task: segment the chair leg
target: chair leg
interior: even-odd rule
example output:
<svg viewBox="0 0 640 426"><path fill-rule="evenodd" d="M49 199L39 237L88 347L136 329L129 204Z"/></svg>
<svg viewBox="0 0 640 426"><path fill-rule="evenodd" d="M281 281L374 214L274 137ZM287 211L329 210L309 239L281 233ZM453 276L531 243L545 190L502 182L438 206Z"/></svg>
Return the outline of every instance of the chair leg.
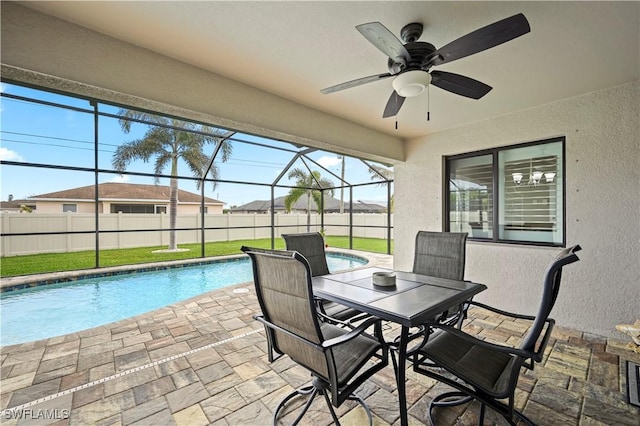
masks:
<svg viewBox="0 0 640 426"><path fill-rule="evenodd" d="M299 422L306 412L315 398L319 390L314 385L310 385L295 390L289 394L279 403L274 412L273 421L273 425L276 426L281 411L289 401L296 397L301 396L305 396L309 395L308 399L300 414L297 417L293 423L293 426Z"/></svg>
<svg viewBox="0 0 640 426"><path fill-rule="evenodd" d="M335 425L340 426L339 420L329 396L329 385L318 377L314 377L311 385L299 388L295 390L283 398L276 408L273 417L273 426L276 426L281 412L289 401L299 396L308 396L306 403L296 418L291 425L297 425L308 410L317 395L321 394L325 400ZM363 407L368 417L370 426L374 425L373 424L372 414L369 408L362 398L354 393L345 398L355 401Z"/></svg>
<svg viewBox="0 0 640 426"><path fill-rule="evenodd" d="M431 424L436 424L433 415L433 409L437 407L448 407L457 406L471 401L475 399L481 404L478 420L478 425L481 426L484 424L484 420L487 404L506 420L509 424L514 426L518 423L514 418L514 416L526 423L529 426L536 426L535 423L521 412L512 408L510 410L506 405L496 403L493 405L477 396L472 396L462 392L453 391L438 395L429 403L428 414Z"/></svg>
<svg viewBox="0 0 640 426"><path fill-rule="evenodd" d="M438 407L449 407L456 406L471 402L475 398L462 392L453 391L451 392L447 392L436 396L429 405L429 419L431 424L435 424L435 420L433 418L433 408ZM485 411L486 405L480 401L481 406L477 425L482 426L484 422Z"/></svg>
<svg viewBox="0 0 640 426"><path fill-rule="evenodd" d="M462 392L451 391L453 392L447 392L436 396L430 403L428 408L429 412L428 413L431 424L436 424L433 418L433 409L437 407L448 407L457 406L472 401L474 398ZM484 403L483 406L484 409Z"/></svg>
<svg viewBox="0 0 640 426"><path fill-rule="evenodd" d="M485 409L486 407L484 403L481 403L480 413L479 416L478 425L481 426L484 424Z"/></svg>
<svg viewBox="0 0 640 426"><path fill-rule="evenodd" d="M369 425L372 426L373 424L373 420L371 412L368 406L361 397L355 394L351 394L347 399L353 400L360 404L365 411L368 417L369 421Z"/></svg>
<svg viewBox="0 0 640 426"><path fill-rule="evenodd" d="M321 389L320 391L323 395L335 424L335 425L340 426L340 423L334 409L333 408L331 401L326 391L326 389Z"/></svg>

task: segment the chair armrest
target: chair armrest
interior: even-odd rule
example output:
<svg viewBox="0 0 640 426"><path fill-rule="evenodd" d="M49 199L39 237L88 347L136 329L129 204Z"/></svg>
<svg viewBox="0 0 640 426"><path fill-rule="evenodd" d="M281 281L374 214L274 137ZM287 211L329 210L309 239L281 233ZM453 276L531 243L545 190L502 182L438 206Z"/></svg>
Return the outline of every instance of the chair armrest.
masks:
<svg viewBox="0 0 640 426"><path fill-rule="evenodd" d="M254 315L253 318L268 327L279 331L308 345L313 347L318 350L324 351L332 347L349 341L363 333L367 328L376 323L379 323L381 320L377 318L372 318L360 324L358 327L343 335L332 339L326 340L320 344L315 343L270 322L264 319L264 315Z"/></svg>
<svg viewBox="0 0 640 426"><path fill-rule="evenodd" d="M350 328L354 328L353 324L349 321L338 320L338 319L332 317L327 314L323 303L325 300L314 295L314 301L317 307L316 312L321 321Z"/></svg>
<svg viewBox="0 0 640 426"><path fill-rule="evenodd" d="M326 349L342 344L348 341L353 339L364 332L368 328L373 325L381 321L380 319L372 317L365 321L349 332L341 336L326 340L320 345Z"/></svg>
<svg viewBox="0 0 640 426"><path fill-rule="evenodd" d="M531 321L535 320L535 316L526 315L515 313L510 312L502 310L496 308L479 302L473 301L465 302L469 305L477 306L483 309L485 309L502 315L507 316L518 319L531 320Z"/></svg>

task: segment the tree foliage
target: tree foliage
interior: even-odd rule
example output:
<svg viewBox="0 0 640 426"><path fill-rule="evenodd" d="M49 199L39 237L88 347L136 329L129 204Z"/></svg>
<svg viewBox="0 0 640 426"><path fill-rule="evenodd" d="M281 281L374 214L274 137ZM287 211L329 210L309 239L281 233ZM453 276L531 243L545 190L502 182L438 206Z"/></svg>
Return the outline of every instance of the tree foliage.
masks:
<svg viewBox="0 0 640 426"><path fill-rule="evenodd" d="M177 250L176 235L178 179L178 167L181 160L189 169L194 177L204 179L208 177L213 180L213 190L219 177L219 171L215 163L207 171L211 158L204 150L207 145L215 145L222 143L219 155L221 161L226 162L232 153L231 143L222 141L223 132L219 129L167 117L127 109L123 109L118 112L121 117L118 122L124 132L130 133L132 122L140 120L148 124L149 128L142 138L125 143L118 147L112 158L112 165L116 171L124 172L130 163L139 159L147 163L153 159L154 163L155 183L159 183L159 175L163 174L166 168L170 167L170 235L169 250ZM196 184L200 188L201 180Z"/></svg>
<svg viewBox="0 0 640 426"><path fill-rule="evenodd" d="M296 188L292 188L289 192L284 201L286 210L290 212L294 204L302 197L306 195L307 199L307 204L306 208L307 214L307 231L310 232L311 212L311 199L313 199L317 207L316 211L320 214L322 211L322 189L326 189L331 197L334 195L333 182L327 179L322 177L318 171L313 171L308 173L298 167L289 171L288 178L296 180Z"/></svg>

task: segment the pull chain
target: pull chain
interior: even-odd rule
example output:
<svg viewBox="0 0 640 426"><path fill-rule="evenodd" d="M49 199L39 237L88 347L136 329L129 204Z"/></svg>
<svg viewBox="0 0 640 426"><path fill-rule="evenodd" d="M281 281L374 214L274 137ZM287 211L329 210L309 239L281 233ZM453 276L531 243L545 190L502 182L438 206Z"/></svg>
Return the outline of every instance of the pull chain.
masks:
<svg viewBox="0 0 640 426"><path fill-rule="evenodd" d="M398 123L397 119L398 109L397 105L398 101L398 96L396 92L394 91L395 98L394 96L394 98L396 106L395 124L395 128L397 131L398 127Z"/></svg>
<svg viewBox="0 0 640 426"><path fill-rule="evenodd" d="M431 85L427 86L427 92L428 104L427 117L427 121L430 121L430 86Z"/></svg>

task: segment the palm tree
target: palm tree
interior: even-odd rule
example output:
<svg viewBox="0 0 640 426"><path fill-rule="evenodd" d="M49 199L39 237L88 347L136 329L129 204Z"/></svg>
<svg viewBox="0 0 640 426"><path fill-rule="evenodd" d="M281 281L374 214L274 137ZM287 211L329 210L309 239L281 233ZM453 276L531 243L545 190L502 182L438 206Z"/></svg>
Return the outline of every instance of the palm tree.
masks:
<svg viewBox="0 0 640 426"><path fill-rule="evenodd" d="M317 208L317 212L321 213L322 204L321 199L322 195L320 189L325 188L329 188L333 186L333 182L325 178L321 177L318 171L307 173L303 170L299 168L295 168L290 171L288 175L288 179L296 179L296 188L292 188L289 192L284 201L286 210L290 212L292 207L303 195L307 195L307 232L310 232L311 216L311 197L315 201ZM330 196L334 195L334 189L329 189Z"/></svg>
<svg viewBox="0 0 640 426"><path fill-rule="evenodd" d="M169 250L177 250L176 235L178 179L178 160L182 159L196 177L203 178L210 161L210 157L204 153L204 145L222 143L222 131L211 127L137 111L121 109L119 123L124 133L130 133L132 120L143 120L149 124L149 128L142 138L120 145L112 157L112 164L115 170L123 172L129 163L136 160L142 160L146 163L155 156L155 163L154 170L156 175L161 174L166 167L170 166L170 231ZM223 143L220 151L222 162L227 161L232 151L232 146L228 143ZM218 169L214 163L207 175L212 179L218 179ZM159 184L159 178L155 177L155 183ZM216 186L215 180L213 184L214 190ZM201 181L198 181L198 189Z"/></svg>
<svg viewBox="0 0 640 426"><path fill-rule="evenodd" d="M372 181L377 181L383 179L380 183L376 184L379 186L388 185L388 181L395 179L394 178L394 173L393 169L389 169L376 165L368 164L369 168L368 170L370 174ZM389 203L389 208L392 213L393 211L394 201L394 197L392 193Z"/></svg>

